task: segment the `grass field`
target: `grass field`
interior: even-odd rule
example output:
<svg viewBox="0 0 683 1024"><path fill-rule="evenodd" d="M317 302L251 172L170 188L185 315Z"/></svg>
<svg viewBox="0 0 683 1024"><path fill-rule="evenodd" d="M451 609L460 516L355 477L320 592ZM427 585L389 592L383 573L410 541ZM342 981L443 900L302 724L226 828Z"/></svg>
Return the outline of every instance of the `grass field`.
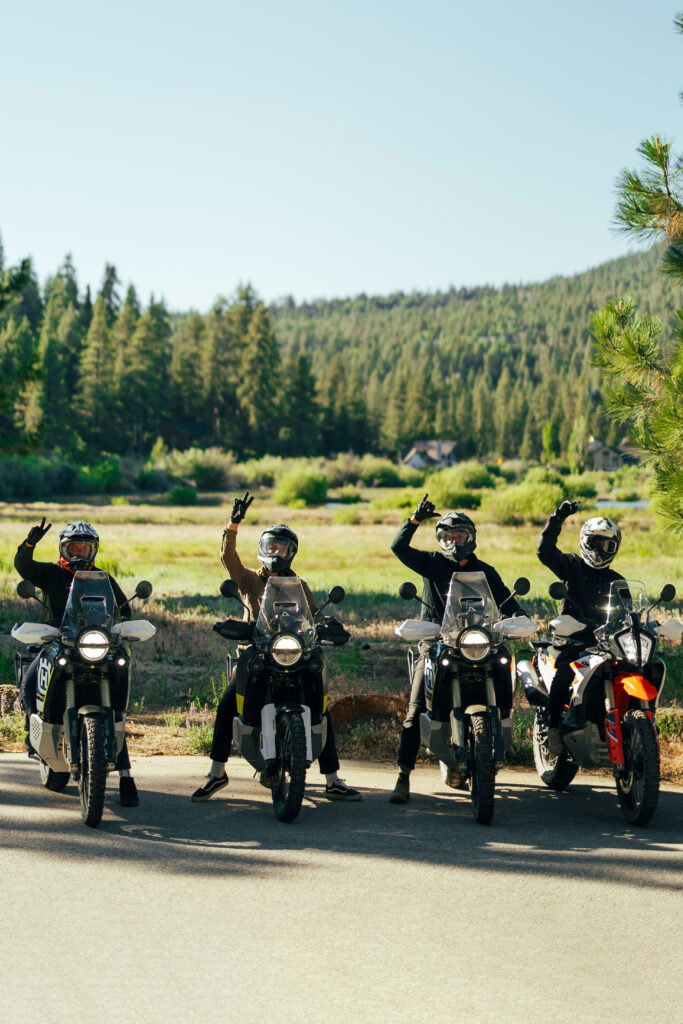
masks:
<svg viewBox="0 0 683 1024"><path fill-rule="evenodd" d="M225 573L219 561L220 540L232 502L229 495L216 495L191 509L139 504L68 505L48 504L0 505L0 683L12 682L10 625L39 615L38 606L18 600L13 557L30 526L44 515L55 525L37 550L39 560L56 560L58 531L70 519L83 518L93 523L101 536L98 563L115 575L126 592L131 594L138 579L147 578L154 584L153 598L136 613L152 620L159 630L154 640L134 650L132 707L158 710L204 706L224 684L226 644L211 629L212 621L240 613L239 607L220 598L219 587ZM398 585L405 579L419 580L402 566L389 549L403 512L359 507L357 525L335 525L331 508L292 510L272 505L269 492L258 493L247 522L239 528L238 550L246 565L256 567L257 538L265 525L285 520L299 535L299 551L294 566L321 599L330 586L341 583L348 595L337 611L354 636L351 644L330 653L331 696L371 691L392 692L406 690L405 645L392 634L397 621L416 615L417 605L397 598ZM683 572L680 541L657 529L648 510L619 510L612 513L622 526L623 542L616 566L625 577L643 581L654 596L666 581L677 586L678 596L672 608L680 617L683 606ZM552 575L535 556L538 526L501 527L474 514L478 524L478 555L495 565L508 586L519 574L530 578L531 590L523 605L545 622L558 606L547 597ZM678 649L670 655L664 703L683 702L683 658ZM579 517L566 524L560 544L563 550L578 550ZM420 527L414 544L431 551L436 548L433 525Z"/></svg>

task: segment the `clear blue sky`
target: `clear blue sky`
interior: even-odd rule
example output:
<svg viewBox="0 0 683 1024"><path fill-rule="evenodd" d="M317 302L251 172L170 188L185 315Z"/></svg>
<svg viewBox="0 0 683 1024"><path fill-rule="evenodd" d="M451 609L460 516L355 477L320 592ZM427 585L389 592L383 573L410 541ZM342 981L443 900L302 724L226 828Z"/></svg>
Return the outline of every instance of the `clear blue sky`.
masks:
<svg viewBox="0 0 683 1024"><path fill-rule="evenodd" d="M616 175L622 167L637 165L636 148L642 138L656 132L676 138L682 151L683 40L671 24L679 4L655 0L575 0L570 5L538 0L253 0L249 3L226 0L124 0L115 4L38 2L4 5L0 18L0 229L8 262L32 254L42 281L71 251L81 285L98 286L107 260L147 300L152 292L174 309L207 309L218 294L231 294L239 282L250 281L267 301L292 293L296 300L533 280L579 271L626 252L629 244L610 231Z"/></svg>

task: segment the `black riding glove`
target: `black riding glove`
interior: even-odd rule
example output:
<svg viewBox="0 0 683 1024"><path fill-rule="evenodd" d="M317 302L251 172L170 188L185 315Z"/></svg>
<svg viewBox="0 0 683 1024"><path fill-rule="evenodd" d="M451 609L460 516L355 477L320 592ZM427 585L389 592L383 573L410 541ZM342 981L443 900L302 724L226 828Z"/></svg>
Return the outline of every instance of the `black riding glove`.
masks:
<svg viewBox="0 0 683 1024"><path fill-rule="evenodd" d="M44 537L51 527L51 522L45 527L45 517L43 517L41 522L42 523L31 528L27 536L25 543L30 546L33 547Z"/></svg>
<svg viewBox="0 0 683 1024"><path fill-rule="evenodd" d="M426 492L411 517L421 523L427 519L436 517L440 514L435 509L435 504L428 500L428 496Z"/></svg>
<svg viewBox="0 0 683 1024"><path fill-rule="evenodd" d="M556 510L554 515L562 521L564 521L576 512L579 504L578 501L563 501L560 506Z"/></svg>
<svg viewBox="0 0 683 1024"><path fill-rule="evenodd" d="M254 499L253 495L250 497L248 490L242 499L238 498L234 499L233 509L230 518L230 522L238 524L243 520L249 507Z"/></svg>

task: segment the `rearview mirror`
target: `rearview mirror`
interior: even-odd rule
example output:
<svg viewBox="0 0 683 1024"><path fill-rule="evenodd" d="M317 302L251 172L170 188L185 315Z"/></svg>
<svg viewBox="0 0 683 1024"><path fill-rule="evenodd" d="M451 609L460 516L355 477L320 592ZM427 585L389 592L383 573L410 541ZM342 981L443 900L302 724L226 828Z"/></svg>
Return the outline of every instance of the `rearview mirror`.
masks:
<svg viewBox="0 0 683 1024"><path fill-rule="evenodd" d="M153 588L151 582L144 580L137 583L135 594L139 599L146 600L152 594Z"/></svg>
<svg viewBox="0 0 683 1024"><path fill-rule="evenodd" d="M417 597L417 590L413 582L403 582L399 587L398 593L400 597L407 600L414 599Z"/></svg>
<svg viewBox="0 0 683 1024"><path fill-rule="evenodd" d="M523 596L529 592L530 588L530 583L528 579L524 577L519 577L514 583L514 591L516 595Z"/></svg>
<svg viewBox="0 0 683 1024"><path fill-rule="evenodd" d="M676 587L672 584L665 584L662 588L658 601L667 603L672 601L676 595Z"/></svg>
<svg viewBox="0 0 683 1024"><path fill-rule="evenodd" d="M549 594L553 599L558 600L564 599L569 595L565 584L559 581L555 581L549 585Z"/></svg>
<svg viewBox="0 0 683 1024"><path fill-rule="evenodd" d="M333 604L337 604L342 602L345 596L345 591L343 587L339 586L333 586L328 594L327 601Z"/></svg>
<svg viewBox="0 0 683 1024"><path fill-rule="evenodd" d="M18 584L16 590L17 594L23 599L37 598L35 585L27 580L21 580Z"/></svg>
<svg viewBox="0 0 683 1024"><path fill-rule="evenodd" d="M231 579L225 579L220 586L220 592L222 596L228 599L235 599L240 600L239 590L235 582Z"/></svg>

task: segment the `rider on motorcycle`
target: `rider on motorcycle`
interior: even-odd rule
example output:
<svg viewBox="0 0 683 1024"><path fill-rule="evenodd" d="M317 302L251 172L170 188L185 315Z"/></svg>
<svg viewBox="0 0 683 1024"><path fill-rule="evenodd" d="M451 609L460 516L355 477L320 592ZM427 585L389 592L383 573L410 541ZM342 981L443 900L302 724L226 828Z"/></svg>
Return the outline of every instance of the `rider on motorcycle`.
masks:
<svg viewBox="0 0 683 1024"><path fill-rule="evenodd" d="M581 527L579 541L580 555L563 553L556 546L564 521L576 512L579 504L575 501L564 501L549 518L540 535L537 547L538 558L566 585L568 596L563 603L562 612L576 617L587 624L586 629L574 635L555 657L555 673L549 695L549 716L548 749L552 756L558 756L563 750L559 729L562 710L567 702L574 673L570 664L586 645L594 640L594 627L604 623L611 583L624 577L609 567L618 552L621 540L621 531L613 521L603 516L594 517L585 521Z"/></svg>
<svg viewBox="0 0 683 1024"><path fill-rule="evenodd" d="M411 517L402 523L392 544L392 551L408 568L423 577L421 619L441 623L452 575L458 571L473 572L480 571L484 573L494 598L499 608L505 600L507 615L522 614L522 610L494 568L481 560L473 553L476 546L476 528L474 522L465 513L450 511L440 518L436 526L436 535L441 552L428 552L412 548L410 542L416 530L422 522L440 516L426 493ZM419 717L426 707L423 685L424 661L431 643L422 641L419 646L420 653L414 664L409 707L403 724L398 756L399 775L394 789L389 798L391 803L405 803L409 798L409 775L414 767L420 743ZM496 683L496 693L503 718L509 713L510 678L508 670Z"/></svg>
<svg viewBox="0 0 683 1024"><path fill-rule="evenodd" d="M34 560L34 549L51 527L51 523L46 526L44 516L41 523L31 528L25 540L19 545L14 561L15 568L22 578L28 580L41 590L46 609L47 623L58 627L63 617L74 575L78 570L96 571L95 559L99 544L98 534L88 522L78 521L67 523L59 534L59 562L38 562ZM27 731L25 742L30 757L33 753L28 730L29 716L37 710L36 695L40 655L38 655L23 674L20 697L26 715ZM131 765L125 740L116 764L120 777L120 803L127 807L138 806L139 798L135 782L130 773ZM112 698L116 710L123 710L119 705L126 700L128 685L127 668L120 678L113 681ZM122 618L130 619L130 607L122 590L114 578L108 576Z"/></svg>
<svg viewBox="0 0 683 1024"><path fill-rule="evenodd" d="M284 524L278 524L264 531L259 538L258 559L262 564L258 571L245 568L236 552L236 542L238 527L253 500L247 491L242 499L235 498L229 524L224 531L221 549L221 561L238 588L245 606L244 620L257 621L262 597L268 580L272 576L296 576L290 566L298 548L298 540L295 533ZM191 795L194 802L205 801L229 782L225 768L232 740L233 721L237 712L236 694L248 691L249 664L255 649L251 644L242 648L229 683L218 705L210 755L212 762L210 770L203 784ZM350 787L338 775L339 765L331 718L326 710L327 726L327 739L318 761L321 773L326 776L325 796L329 799L355 801L361 798L359 791ZM317 612L317 606L306 581L300 580L313 615Z"/></svg>

